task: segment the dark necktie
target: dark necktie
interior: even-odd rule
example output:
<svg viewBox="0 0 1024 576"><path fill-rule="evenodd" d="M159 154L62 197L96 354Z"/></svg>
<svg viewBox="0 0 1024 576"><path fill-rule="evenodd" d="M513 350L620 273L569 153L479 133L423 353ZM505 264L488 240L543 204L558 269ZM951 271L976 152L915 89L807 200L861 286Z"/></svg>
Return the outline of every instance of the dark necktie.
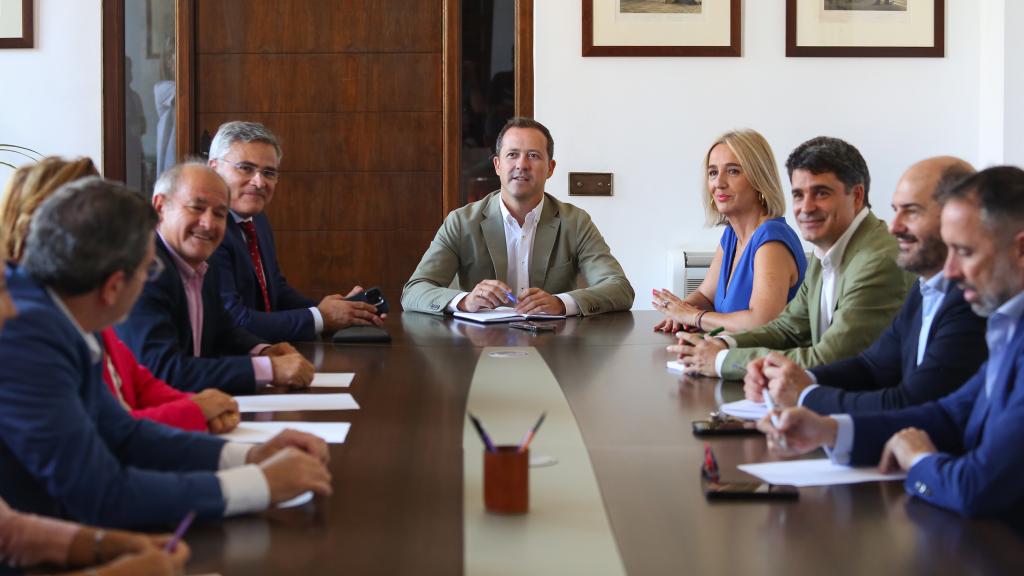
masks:
<svg viewBox="0 0 1024 576"><path fill-rule="evenodd" d="M267 313L271 311L269 296L268 292L254 223L251 221L238 222L246 238L248 248L250 255L263 296L264 309Z"/></svg>

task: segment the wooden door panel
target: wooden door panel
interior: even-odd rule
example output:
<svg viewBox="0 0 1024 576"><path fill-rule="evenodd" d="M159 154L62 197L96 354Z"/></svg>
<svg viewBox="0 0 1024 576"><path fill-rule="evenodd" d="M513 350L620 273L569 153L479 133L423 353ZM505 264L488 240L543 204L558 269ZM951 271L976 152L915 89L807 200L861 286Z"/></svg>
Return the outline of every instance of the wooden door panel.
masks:
<svg viewBox="0 0 1024 576"><path fill-rule="evenodd" d="M406 230L435 231L441 218L440 174L436 172L404 173L372 172L319 173L307 172L288 172L283 175L272 202L267 211L275 230L305 231L331 229L358 230Z"/></svg>
<svg viewBox="0 0 1024 576"><path fill-rule="evenodd" d="M421 52L440 53L442 45L442 1L400 0L203 0L198 3L198 53L334 52Z"/></svg>
<svg viewBox="0 0 1024 576"><path fill-rule="evenodd" d="M441 111L440 54L205 54L198 58L200 90L199 108L207 113L230 112L242 110L249 112L321 112L378 111Z"/></svg>

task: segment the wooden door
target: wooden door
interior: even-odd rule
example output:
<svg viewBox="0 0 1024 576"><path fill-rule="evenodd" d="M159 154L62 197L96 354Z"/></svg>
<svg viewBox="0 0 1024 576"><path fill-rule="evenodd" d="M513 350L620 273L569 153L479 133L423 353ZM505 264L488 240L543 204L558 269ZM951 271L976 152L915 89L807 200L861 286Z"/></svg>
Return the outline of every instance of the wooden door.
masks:
<svg viewBox="0 0 1024 576"><path fill-rule="evenodd" d="M356 285L381 287L396 310L401 290L443 218L444 121L442 99L445 0L203 0L195 3L192 150L205 132L212 137L220 123L234 119L263 122L283 140L282 177L268 212L275 231L281 265L291 284L314 299Z"/></svg>

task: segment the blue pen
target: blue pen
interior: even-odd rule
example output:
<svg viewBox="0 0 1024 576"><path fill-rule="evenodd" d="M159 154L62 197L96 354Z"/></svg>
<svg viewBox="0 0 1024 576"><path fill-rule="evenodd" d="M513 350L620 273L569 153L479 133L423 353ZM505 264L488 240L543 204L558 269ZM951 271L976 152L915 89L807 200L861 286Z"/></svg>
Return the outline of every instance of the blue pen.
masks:
<svg viewBox="0 0 1024 576"><path fill-rule="evenodd" d="M506 295L511 303L516 304L517 304L517 299L513 296L511 292L505 292Z"/></svg>
<svg viewBox="0 0 1024 576"><path fill-rule="evenodd" d="M467 412L468 416L485 446L488 452L496 452L495 448L491 440L478 419L472 414Z"/></svg>

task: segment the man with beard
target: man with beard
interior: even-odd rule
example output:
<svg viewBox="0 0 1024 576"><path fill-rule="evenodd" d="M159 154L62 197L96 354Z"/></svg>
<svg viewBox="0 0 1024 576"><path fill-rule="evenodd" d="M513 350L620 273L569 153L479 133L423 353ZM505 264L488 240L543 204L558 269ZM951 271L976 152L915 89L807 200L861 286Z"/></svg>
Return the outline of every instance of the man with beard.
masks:
<svg viewBox="0 0 1024 576"><path fill-rule="evenodd" d="M860 466L877 463L883 472L906 470L905 489L910 495L966 516L998 516L1019 524L1024 507L1024 453L1019 449L1024 441L1024 209L1024 170L1006 165L983 170L938 199L942 204L941 235L949 251L943 272L952 282L958 282L968 303L976 313L987 318L986 338L990 358L961 388L937 401L895 411L821 416L801 406L777 412L778 428L767 415L758 422L758 428L766 434L771 452L792 456L825 447L834 463Z"/></svg>
<svg viewBox="0 0 1024 576"><path fill-rule="evenodd" d="M402 292L403 309L438 314L459 311L473 312L511 304L521 314L590 315L631 308L635 293L588 213L570 204L563 203L544 192L545 184L555 167L553 139L545 126L529 118L512 118L498 135L493 163L502 185L500 190L449 214ZM577 276L584 278L587 288L577 288ZM459 289L447 288L458 274Z"/></svg>
<svg viewBox="0 0 1024 576"><path fill-rule="evenodd" d="M974 373L987 356L984 340L985 321L972 312L960 289L941 273L947 252L940 233L941 208L934 196L944 194L975 171L970 165L957 158L939 157L921 161L907 170L898 183L893 198L894 217L889 229L900 245L897 263L902 269L920 276L918 290L912 290L895 320L875 343L856 357L805 370L783 355L774 352L748 364L744 390L748 399L762 402L762 391L767 388L778 406L805 406L820 414L845 413L895 409L920 404L950 394Z"/></svg>
<svg viewBox="0 0 1024 576"><path fill-rule="evenodd" d="M747 363L776 349L805 369L851 357L866 349L892 321L915 278L899 269L895 262L897 242L885 229L885 224L870 211L869 193L870 175L864 158L854 146L838 138L818 137L801 144L789 155L786 165L791 182L794 215L804 239L814 245L815 258L809 265L799 292L776 319L757 329L709 338L679 332L679 343L667 349L676 353L688 372L733 379L744 378Z"/></svg>

